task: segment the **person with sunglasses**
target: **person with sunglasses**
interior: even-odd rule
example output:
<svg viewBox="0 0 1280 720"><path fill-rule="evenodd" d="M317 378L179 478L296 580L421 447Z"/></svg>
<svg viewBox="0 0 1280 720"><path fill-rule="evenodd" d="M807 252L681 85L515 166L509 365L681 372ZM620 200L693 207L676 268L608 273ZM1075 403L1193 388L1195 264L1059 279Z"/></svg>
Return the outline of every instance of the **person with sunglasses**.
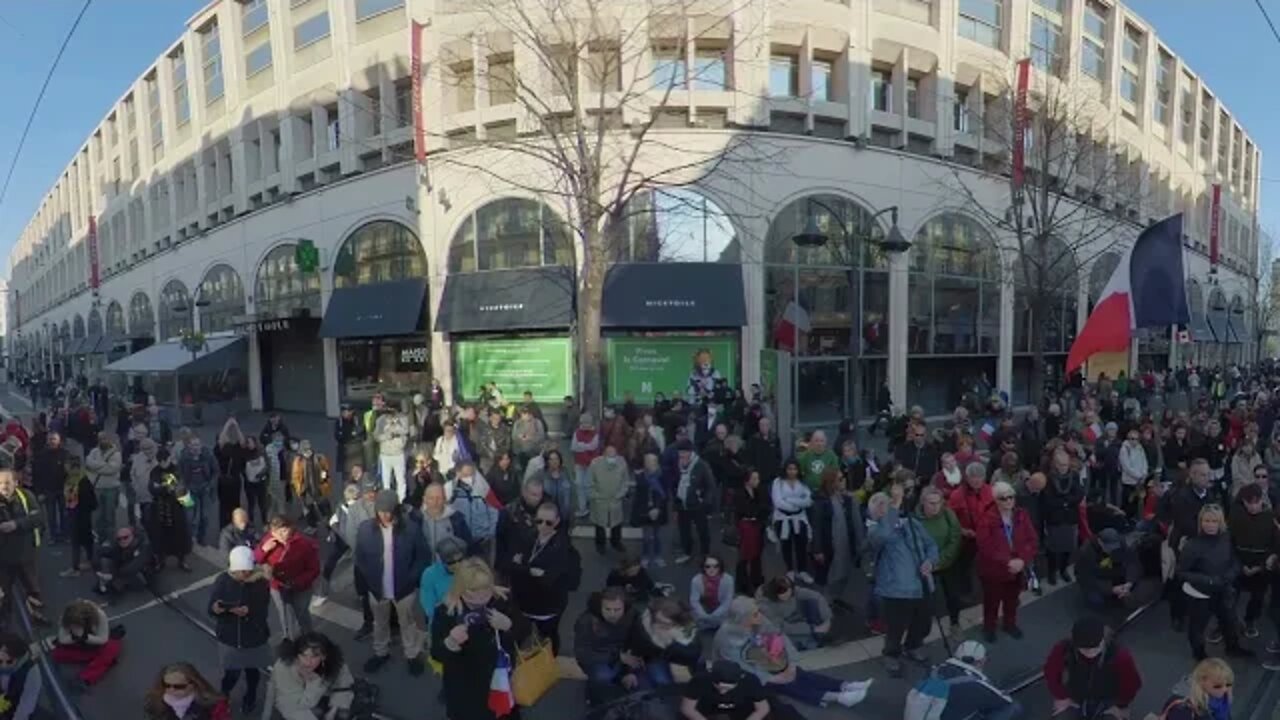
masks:
<svg viewBox="0 0 1280 720"><path fill-rule="evenodd" d="M1019 640L1023 634L1017 623L1017 612L1020 593L1034 576L1034 561L1038 552L1039 539L1030 517L1026 510L1017 506L1015 490L1009 484L1002 482L993 486L993 493L996 503L978 525L977 543L978 551L978 574L982 584L984 637L987 643L996 643L996 627L998 618L1003 612L1003 630L1012 637Z"/></svg>
<svg viewBox="0 0 1280 720"><path fill-rule="evenodd" d="M510 575L513 603L535 627L542 637L551 641L554 650L558 653L560 646L559 624L567 606L570 581L571 552L569 537L557 530L562 520L558 506L548 499L538 507L534 520L536 532L523 543L512 547L512 555L504 564Z"/></svg>
<svg viewBox="0 0 1280 720"><path fill-rule="evenodd" d="M98 568L95 592L100 595L117 596L130 589L143 589L149 586L155 567L152 550L142 533L129 526L124 526L115 531L114 538L101 546L98 553Z"/></svg>
<svg viewBox="0 0 1280 720"><path fill-rule="evenodd" d="M723 560L715 554L708 554L704 560L701 572L693 576L690 582L690 604L697 626L703 630L714 630L720 626L729 612L729 606L735 594L735 581L733 576L725 573Z"/></svg>
<svg viewBox="0 0 1280 720"><path fill-rule="evenodd" d="M1186 687L1167 701L1159 717L1163 720L1217 720L1230 717L1233 697L1234 673L1226 662L1218 658L1208 658L1197 663L1187 679Z"/></svg>
<svg viewBox="0 0 1280 720"><path fill-rule="evenodd" d="M176 662L162 668L155 681L144 697L143 708L145 720L230 720L231 714L227 702L191 664L186 662Z"/></svg>
<svg viewBox="0 0 1280 720"><path fill-rule="evenodd" d="M1208 657L1205 650L1206 632L1211 615L1217 617L1219 630L1226 643L1226 655L1238 657L1253 657L1254 653L1240 645L1236 615L1234 608L1236 597L1235 585L1241 573L1240 560L1234 552L1221 506L1214 504L1205 506L1199 513L1199 535L1188 538L1178 556L1176 577L1181 583L1180 590L1188 599L1190 621L1187 627L1188 637L1194 657L1198 661Z"/></svg>

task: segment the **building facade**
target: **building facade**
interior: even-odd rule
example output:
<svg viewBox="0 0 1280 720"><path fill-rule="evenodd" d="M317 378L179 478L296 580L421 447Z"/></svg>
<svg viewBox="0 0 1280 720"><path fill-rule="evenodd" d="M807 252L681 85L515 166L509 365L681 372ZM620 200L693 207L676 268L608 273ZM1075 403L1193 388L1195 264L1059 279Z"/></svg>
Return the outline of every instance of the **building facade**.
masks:
<svg viewBox="0 0 1280 720"><path fill-rule="evenodd" d="M659 167L685 152L710 156L739 143L758 148L754 159L639 193L609 233L611 264L604 291L606 398L682 392L703 363L744 389L772 372L764 349L793 352L795 426L817 426L874 407L877 387L885 386L895 402L942 412L981 379L1020 402L1030 396L1032 324L1043 323L1046 364L1058 368L1125 244L1152 220L1183 212L1191 322L1186 343L1173 329L1150 332L1135 348L1140 365L1250 361L1257 278L1260 151L1219 99L1139 18L1121 5L1099 0L802 0L734 6L694 5L677 20L646 5L595 1L612 19L598 46L631 58L609 82L631 89L651 75L667 78L621 112L620 128L652 125L640 162ZM336 414L341 401L364 402L376 389L404 395L437 376L450 394L471 399L485 381L550 402L575 391L579 374L572 335L583 251L562 196L518 180L550 174L533 155L504 152L501 142L529 136L528 108L494 79L538 87L542 67L526 42L460 0L219 0L192 17L181 36L110 109L50 192L10 256L21 364L56 374L99 370L114 357L186 334L236 333L246 338L248 394L253 406ZM1083 89L1106 114L1094 144L1141 194L1064 199L1091 203L1123 221L1073 254L1048 317L1033 318L1019 282L1017 242L995 218L1010 201L1001 148L982 124L1003 101L1014 58L1031 57L1044 81ZM853 255L795 245L794 237L818 226L827 236L889 231L889 207L912 248L899 254L859 241ZM430 160L425 171L413 163L410 21L424 22L423 107ZM1210 272L1210 207L1213 185L1222 186L1219 265Z"/></svg>

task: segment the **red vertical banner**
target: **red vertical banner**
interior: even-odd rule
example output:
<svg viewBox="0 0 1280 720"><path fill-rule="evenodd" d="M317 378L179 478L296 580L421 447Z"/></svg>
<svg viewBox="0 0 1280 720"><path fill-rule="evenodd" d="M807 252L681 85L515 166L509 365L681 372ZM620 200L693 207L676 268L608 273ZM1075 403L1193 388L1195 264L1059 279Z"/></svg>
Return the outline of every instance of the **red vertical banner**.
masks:
<svg viewBox="0 0 1280 720"><path fill-rule="evenodd" d="M91 288L96 292L100 286L100 276L99 253L96 221L96 217L90 216L88 219L88 235L87 240L88 244L89 264L89 283Z"/></svg>
<svg viewBox="0 0 1280 720"><path fill-rule="evenodd" d="M1025 177L1025 143L1027 119L1027 103L1029 87L1030 65L1030 59L1021 59L1016 65L1016 81L1014 102L1012 162L1011 172L1014 193L1020 196Z"/></svg>
<svg viewBox="0 0 1280 720"><path fill-rule="evenodd" d="M1209 243L1209 251L1211 267L1216 267L1219 259L1219 231L1221 211L1221 183L1215 183L1212 187L1212 194L1210 214Z"/></svg>
<svg viewBox="0 0 1280 720"><path fill-rule="evenodd" d="M415 21L411 24L411 85L415 159L420 164L424 162L426 157L426 149L422 97L422 36L424 25Z"/></svg>

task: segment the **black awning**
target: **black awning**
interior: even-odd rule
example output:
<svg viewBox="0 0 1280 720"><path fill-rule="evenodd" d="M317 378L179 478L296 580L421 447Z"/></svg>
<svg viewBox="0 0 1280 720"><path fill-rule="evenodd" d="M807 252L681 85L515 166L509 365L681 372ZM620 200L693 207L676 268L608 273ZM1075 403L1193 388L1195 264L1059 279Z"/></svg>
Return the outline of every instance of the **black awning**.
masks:
<svg viewBox="0 0 1280 720"><path fill-rule="evenodd" d="M378 337L410 335L423 329L422 320L427 281L420 278L372 284L334 290L325 309L318 336L328 338Z"/></svg>
<svg viewBox="0 0 1280 720"><path fill-rule="evenodd" d="M740 265L729 263L622 263L611 266L606 277L603 294L602 326L616 328L718 328L739 327L747 324L742 270Z"/></svg>
<svg viewBox="0 0 1280 720"><path fill-rule="evenodd" d="M574 279L570 268L559 266L450 274L447 279L435 325L437 331L450 333L563 328L570 325L573 317Z"/></svg>
<svg viewBox="0 0 1280 720"><path fill-rule="evenodd" d="M1198 315L1193 313L1191 317L1191 323L1187 328L1190 334L1190 340L1197 342L1214 342L1214 337L1208 325L1204 315Z"/></svg>
<svg viewBox="0 0 1280 720"><path fill-rule="evenodd" d="M1242 343L1243 319L1243 313L1238 313L1232 312L1227 319L1227 343L1236 344Z"/></svg>

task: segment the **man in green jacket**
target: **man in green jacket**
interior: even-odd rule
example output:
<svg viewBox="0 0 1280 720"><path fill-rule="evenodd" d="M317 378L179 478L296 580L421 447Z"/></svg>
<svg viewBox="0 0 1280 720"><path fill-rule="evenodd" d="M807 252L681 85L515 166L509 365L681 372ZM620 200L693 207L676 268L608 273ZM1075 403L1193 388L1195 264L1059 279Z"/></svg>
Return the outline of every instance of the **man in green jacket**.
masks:
<svg viewBox="0 0 1280 720"><path fill-rule="evenodd" d="M825 432L821 430L816 430L812 433L806 448L797 457L803 476L804 481L811 491L816 492L820 489L822 472L828 468L839 469L839 460L833 451L828 448Z"/></svg>
<svg viewBox="0 0 1280 720"><path fill-rule="evenodd" d="M939 557L933 571L937 586L942 589L949 617L951 635L960 634L959 616L962 606L960 597L964 579L954 567L962 544L961 528L957 518L952 510L947 507L942 491L931 485L922 490L916 516L938 547Z"/></svg>

